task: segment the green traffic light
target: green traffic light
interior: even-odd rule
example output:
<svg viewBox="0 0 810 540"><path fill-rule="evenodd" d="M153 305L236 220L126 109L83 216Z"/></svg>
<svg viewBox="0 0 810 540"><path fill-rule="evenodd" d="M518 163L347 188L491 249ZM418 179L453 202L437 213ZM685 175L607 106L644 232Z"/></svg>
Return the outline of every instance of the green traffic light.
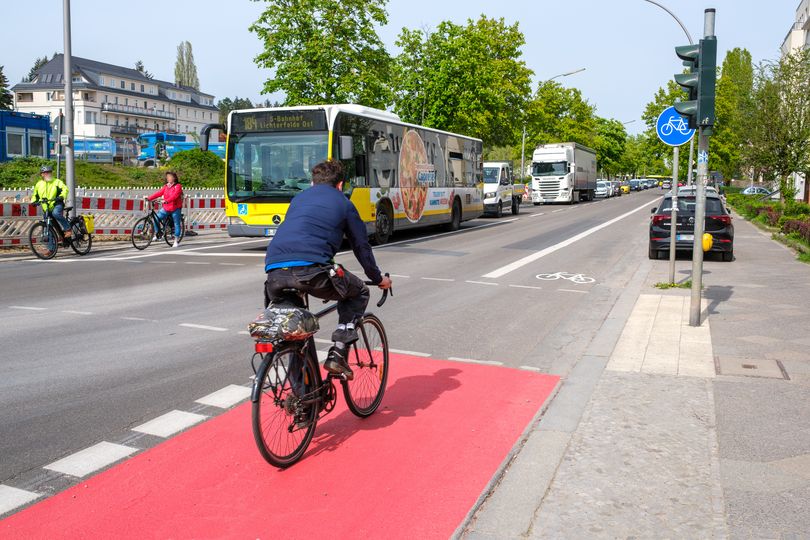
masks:
<svg viewBox="0 0 810 540"><path fill-rule="evenodd" d="M700 44L695 44L693 45L688 45L675 47L676 55L682 60L684 65L688 67L692 66L697 67L700 55Z"/></svg>

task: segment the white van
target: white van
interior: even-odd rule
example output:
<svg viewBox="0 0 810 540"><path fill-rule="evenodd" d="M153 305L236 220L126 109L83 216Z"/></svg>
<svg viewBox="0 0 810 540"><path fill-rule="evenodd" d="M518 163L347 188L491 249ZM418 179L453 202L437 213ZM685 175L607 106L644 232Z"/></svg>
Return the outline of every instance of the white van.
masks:
<svg viewBox="0 0 810 540"><path fill-rule="evenodd" d="M512 163L508 161L484 162L484 212L498 217L502 216L505 209L510 208L513 215L519 214L523 193L522 184L517 190L514 183L514 174Z"/></svg>

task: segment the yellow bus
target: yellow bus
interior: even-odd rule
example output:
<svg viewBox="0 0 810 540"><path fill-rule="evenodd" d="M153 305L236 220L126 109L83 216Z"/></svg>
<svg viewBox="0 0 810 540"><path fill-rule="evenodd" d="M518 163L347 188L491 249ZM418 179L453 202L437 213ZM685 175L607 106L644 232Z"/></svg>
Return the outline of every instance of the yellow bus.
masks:
<svg viewBox="0 0 810 540"><path fill-rule="evenodd" d="M292 197L310 186L312 166L327 159L341 160L346 172L345 192L356 207L372 240L381 244L387 242L394 231L433 225L445 225L448 230L457 230L461 222L481 216L483 212L483 168L481 140L405 123L396 114L356 105L323 105L239 110L230 112L226 126L210 125L202 129L202 146L206 149L208 132L214 128L225 129L227 135L225 193L225 209L228 220L228 234L233 237L272 237L283 221Z"/></svg>

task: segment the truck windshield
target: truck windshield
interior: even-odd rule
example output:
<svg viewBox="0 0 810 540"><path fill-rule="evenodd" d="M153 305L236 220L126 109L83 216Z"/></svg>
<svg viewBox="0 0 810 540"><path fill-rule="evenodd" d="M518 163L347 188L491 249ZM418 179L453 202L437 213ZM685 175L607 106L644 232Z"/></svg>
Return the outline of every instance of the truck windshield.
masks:
<svg viewBox="0 0 810 540"><path fill-rule="evenodd" d="M499 182L500 169L496 167L484 167L484 182L488 184L495 184Z"/></svg>
<svg viewBox="0 0 810 540"><path fill-rule="evenodd" d="M262 133L232 134L229 141L226 185L228 196L232 201L275 202L289 201L299 192L310 187L312 167L327 159L328 132L288 133L284 132Z"/></svg>
<svg viewBox="0 0 810 540"><path fill-rule="evenodd" d="M534 162L532 165L532 176L562 176L567 174L567 162L564 161L560 162Z"/></svg>

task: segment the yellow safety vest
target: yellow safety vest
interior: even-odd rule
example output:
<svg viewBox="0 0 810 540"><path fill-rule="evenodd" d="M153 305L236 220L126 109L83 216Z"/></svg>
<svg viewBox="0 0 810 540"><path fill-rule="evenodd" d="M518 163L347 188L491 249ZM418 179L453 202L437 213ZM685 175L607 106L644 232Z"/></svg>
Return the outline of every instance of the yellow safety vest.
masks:
<svg viewBox="0 0 810 540"><path fill-rule="evenodd" d="M33 197L34 202L38 201L51 200L61 197L63 200L67 195L67 186L60 178L53 178L52 181L48 182L42 179L35 183ZM45 212L52 208L52 203L43 202L42 207Z"/></svg>

